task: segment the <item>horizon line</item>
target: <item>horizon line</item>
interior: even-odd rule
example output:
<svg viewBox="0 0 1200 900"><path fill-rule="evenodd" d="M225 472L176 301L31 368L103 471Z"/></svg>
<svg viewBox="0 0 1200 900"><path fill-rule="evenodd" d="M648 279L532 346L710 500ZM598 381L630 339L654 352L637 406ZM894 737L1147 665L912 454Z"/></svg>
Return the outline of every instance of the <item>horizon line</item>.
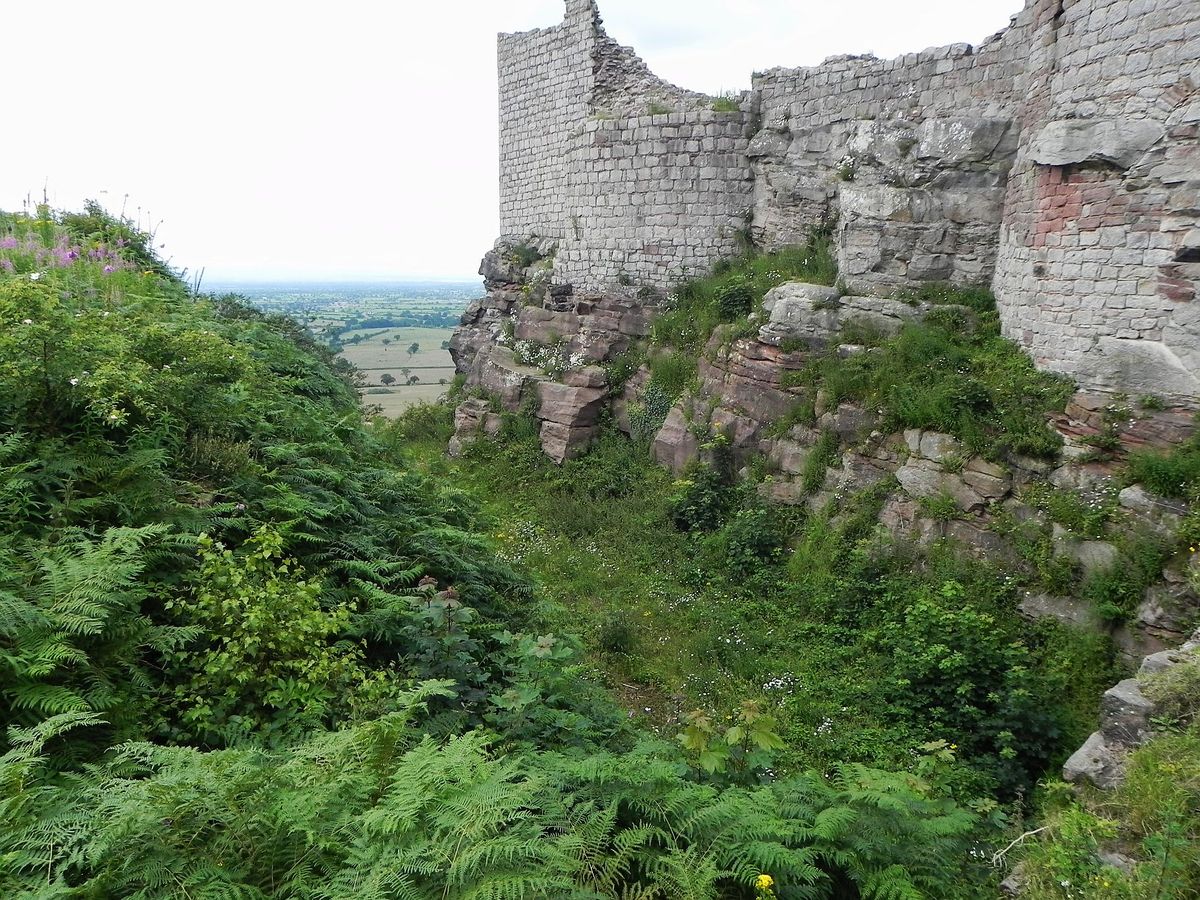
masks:
<svg viewBox="0 0 1200 900"><path fill-rule="evenodd" d="M324 284L355 285L379 285L425 283L454 284L482 283L482 276L464 277L444 276L414 275L403 276L347 278L310 276L270 277L236 277L204 278L202 284L229 285Z"/></svg>

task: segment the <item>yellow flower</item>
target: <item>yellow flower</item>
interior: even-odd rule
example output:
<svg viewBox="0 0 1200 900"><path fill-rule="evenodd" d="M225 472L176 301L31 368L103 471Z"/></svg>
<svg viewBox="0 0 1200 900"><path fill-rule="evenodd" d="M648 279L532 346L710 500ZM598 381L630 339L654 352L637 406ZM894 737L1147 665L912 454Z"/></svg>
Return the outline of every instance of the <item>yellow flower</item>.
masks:
<svg viewBox="0 0 1200 900"><path fill-rule="evenodd" d="M768 890L774 885L774 879L768 874L761 874L756 878L755 885L758 890Z"/></svg>

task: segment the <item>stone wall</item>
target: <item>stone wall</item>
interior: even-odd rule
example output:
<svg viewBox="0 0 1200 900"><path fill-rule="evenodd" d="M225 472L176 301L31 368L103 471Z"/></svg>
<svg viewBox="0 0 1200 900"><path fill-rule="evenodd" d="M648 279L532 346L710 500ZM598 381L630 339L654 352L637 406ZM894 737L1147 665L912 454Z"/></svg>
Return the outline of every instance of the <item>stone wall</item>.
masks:
<svg viewBox="0 0 1200 900"><path fill-rule="evenodd" d="M631 49L618 46L604 31L594 2L569 0L565 22L553 28L499 37L501 141L501 227L504 235L550 237L558 242L555 279L582 289L600 289L626 280L663 287L705 271L715 259L736 252L752 199L751 172L745 155L752 116L748 96L741 98L740 108L717 112L714 98L679 88L655 77Z"/></svg>
<svg viewBox="0 0 1200 900"><path fill-rule="evenodd" d="M812 226L837 218L839 267L850 290L879 292L930 279L975 284L989 280L994 268L1007 179L1020 135L1015 123L1029 24L1021 20L977 49L963 43L886 60L869 57L836 57L817 67L769 70L753 78L763 123L750 148L755 174L755 229L761 245L771 248L803 241Z"/></svg>
<svg viewBox="0 0 1200 900"><path fill-rule="evenodd" d="M1200 267L1190 261L1200 245L1200 148L1196 142L1200 120L1200 5L1192 0L1041 0L1031 6L1038 18L1038 36L1030 62L1029 93L1022 114L1022 141L1009 185L995 282L1006 334L1025 346L1040 366L1069 374L1091 390L1156 395L1195 406L1200 390L1200 321L1194 299Z"/></svg>
<svg viewBox="0 0 1200 900"><path fill-rule="evenodd" d="M501 34L498 39L500 134L500 214L502 235L536 234L561 238L566 218L564 199L571 191L567 175L570 135L589 114L588 102L594 82L592 69L596 38L595 6L589 2L569 2L565 21L556 27L515 34Z"/></svg>
<svg viewBox="0 0 1200 900"><path fill-rule="evenodd" d="M704 271L713 260L736 253L751 201L752 184L746 162L746 112L715 112L710 105L654 114L652 105L640 114L615 117L593 117L586 121L569 163L574 188L570 209L570 227L559 250L557 275L585 289L598 289L626 280L663 287Z"/></svg>
<svg viewBox="0 0 1200 900"><path fill-rule="evenodd" d="M1030 0L1008 28L978 47L959 44L894 58L834 57L820 66L759 72L735 111L716 112L711 98L675 87L654 76L631 49L618 47L604 32L593 0L570 0L561 26L500 38L502 226L506 235L548 237L558 242L554 279L589 291L629 282L665 287L738 249L750 220L757 244L768 249L805 241L813 227L835 222L839 269L852 293L884 295L930 280L994 286L1006 334L1026 347L1040 366L1070 374L1087 390L1157 395L1168 402L1200 406L1200 307L1194 302L1200 271L1200 8L1196 0Z"/></svg>

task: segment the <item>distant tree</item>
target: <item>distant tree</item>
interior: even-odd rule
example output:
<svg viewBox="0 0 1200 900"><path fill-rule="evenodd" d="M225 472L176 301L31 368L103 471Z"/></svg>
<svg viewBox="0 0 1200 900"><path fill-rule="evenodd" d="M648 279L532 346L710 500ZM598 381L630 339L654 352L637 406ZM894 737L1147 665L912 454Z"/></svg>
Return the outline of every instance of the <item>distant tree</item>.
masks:
<svg viewBox="0 0 1200 900"><path fill-rule="evenodd" d="M380 382L384 385L389 386L395 383L396 381L395 377L389 373L384 373L380 378Z"/></svg>
<svg viewBox="0 0 1200 900"><path fill-rule="evenodd" d="M408 349L408 353L410 356L414 355L419 352L420 348L419 342L414 342L409 345Z"/></svg>
<svg viewBox="0 0 1200 900"><path fill-rule="evenodd" d="M440 349L444 351L448 351L450 347L450 343L447 339L441 342Z"/></svg>
<svg viewBox="0 0 1200 900"><path fill-rule="evenodd" d="M414 375L409 376L408 381L408 385L415 385L420 381L419 376L414 374Z"/></svg>
<svg viewBox="0 0 1200 900"><path fill-rule="evenodd" d="M411 371L408 367L402 367L401 370L403 376L407 379Z"/></svg>
<svg viewBox="0 0 1200 900"><path fill-rule="evenodd" d="M448 383L446 378L440 378L438 383L440 384L438 385L445 385Z"/></svg>
<svg viewBox="0 0 1200 900"><path fill-rule="evenodd" d="M391 339L389 338L385 338L381 341L385 347L385 348L391 344Z"/></svg>

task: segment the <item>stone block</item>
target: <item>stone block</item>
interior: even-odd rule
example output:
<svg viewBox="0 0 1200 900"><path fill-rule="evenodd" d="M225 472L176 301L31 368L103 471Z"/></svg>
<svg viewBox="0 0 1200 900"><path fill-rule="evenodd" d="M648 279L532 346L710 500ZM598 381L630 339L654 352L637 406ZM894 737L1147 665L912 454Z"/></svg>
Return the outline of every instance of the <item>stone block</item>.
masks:
<svg viewBox="0 0 1200 900"><path fill-rule="evenodd" d="M1075 784L1089 783L1103 790L1108 790L1119 786L1125 776L1125 753L1108 746L1102 732L1094 732L1087 740L1068 760L1062 769L1063 780Z"/></svg>

